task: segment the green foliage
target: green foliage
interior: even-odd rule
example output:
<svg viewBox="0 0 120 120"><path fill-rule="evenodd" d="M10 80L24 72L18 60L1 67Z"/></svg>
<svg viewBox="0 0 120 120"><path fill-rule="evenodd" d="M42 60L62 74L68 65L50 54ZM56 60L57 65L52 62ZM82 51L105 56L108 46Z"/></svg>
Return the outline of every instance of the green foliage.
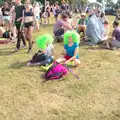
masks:
<svg viewBox="0 0 120 120"><path fill-rule="evenodd" d="M97 2L102 3L103 0L97 0Z"/></svg>

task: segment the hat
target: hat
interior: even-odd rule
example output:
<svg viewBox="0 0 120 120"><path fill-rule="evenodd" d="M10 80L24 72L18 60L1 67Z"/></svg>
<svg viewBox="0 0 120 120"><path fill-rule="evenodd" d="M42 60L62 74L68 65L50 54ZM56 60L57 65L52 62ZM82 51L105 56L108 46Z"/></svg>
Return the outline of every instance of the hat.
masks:
<svg viewBox="0 0 120 120"><path fill-rule="evenodd" d="M81 16L86 16L86 13L81 13Z"/></svg>

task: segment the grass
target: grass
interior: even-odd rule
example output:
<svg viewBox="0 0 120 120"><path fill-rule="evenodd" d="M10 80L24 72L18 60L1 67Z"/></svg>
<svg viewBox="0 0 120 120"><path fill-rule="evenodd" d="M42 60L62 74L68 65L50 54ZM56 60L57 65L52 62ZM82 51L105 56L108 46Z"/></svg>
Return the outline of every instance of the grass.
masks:
<svg viewBox="0 0 120 120"><path fill-rule="evenodd" d="M120 120L120 60L120 51L112 51L101 49L98 46L93 49L87 46L81 46L80 49L81 66L73 70L80 76L81 80L79 81L74 78L72 74L68 75L65 80L59 81L49 81L45 83L41 83L43 79L39 78L42 73L38 67L26 67L27 61L31 59L32 55L26 55L27 50L22 50L17 53L12 53L16 44L9 44L7 45L0 45L0 105L0 120ZM34 34L34 38L35 37L42 34L47 32L52 33L52 25L41 29L40 33ZM61 49L62 51L62 44L56 42L55 47L56 53L56 59L60 54ZM113 17L108 17L111 25ZM35 45L34 52L38 49ZM112 32L112 25L111 27L110 27Z"/></svg>

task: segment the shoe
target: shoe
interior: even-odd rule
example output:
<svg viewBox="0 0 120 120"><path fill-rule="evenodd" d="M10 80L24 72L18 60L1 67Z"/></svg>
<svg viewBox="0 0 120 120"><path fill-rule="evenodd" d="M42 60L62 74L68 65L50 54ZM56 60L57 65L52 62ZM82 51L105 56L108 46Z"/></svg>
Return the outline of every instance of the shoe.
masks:
<svg viewBox="0 0 120 120"><path fill-rule="evenodd" d="M32 51L32 49L29 49L27 53L28 54L30 54Z"/></svg>
<svg viewBox="0 0 120 120"><path fill-rule="evenodd" d="M26 45L23 45L22 48L26 49L27 48Z"/></svg>
<svg viewBox="0 0 120 120"><path fill-rule="evenodd" d="M51 63L50 65L42 66L39 67L45 71L47 71L52 65Z"/></svg>
<svg viewBox="0 0 120 120"><path fill-rule="evenodd" d="M15 48L15 52L18 52L20 50L17 48Z"/></svg>

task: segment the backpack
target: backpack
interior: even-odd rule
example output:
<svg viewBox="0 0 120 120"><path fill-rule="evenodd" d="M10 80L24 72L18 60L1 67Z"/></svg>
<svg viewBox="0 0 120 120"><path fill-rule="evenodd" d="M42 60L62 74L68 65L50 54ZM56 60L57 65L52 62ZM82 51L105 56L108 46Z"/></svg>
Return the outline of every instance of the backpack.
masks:
<svg viewBox="0 0 120 120"><path fill-rule="evenodd" d="M45 60L46 58L44 54L39 50L36 54L35 52L35 54L32 58L32 60L30 60L30 63L37 63Z"/></svg>
<svg viewBox="0 0 120 120"><path fill-rule="evenodd" d="M63 65L59 63L56 62L55 61L45 74L45 76L44 76L46 80L50 80L59 79L64 76L68 73L68 69Z"/></svg>

